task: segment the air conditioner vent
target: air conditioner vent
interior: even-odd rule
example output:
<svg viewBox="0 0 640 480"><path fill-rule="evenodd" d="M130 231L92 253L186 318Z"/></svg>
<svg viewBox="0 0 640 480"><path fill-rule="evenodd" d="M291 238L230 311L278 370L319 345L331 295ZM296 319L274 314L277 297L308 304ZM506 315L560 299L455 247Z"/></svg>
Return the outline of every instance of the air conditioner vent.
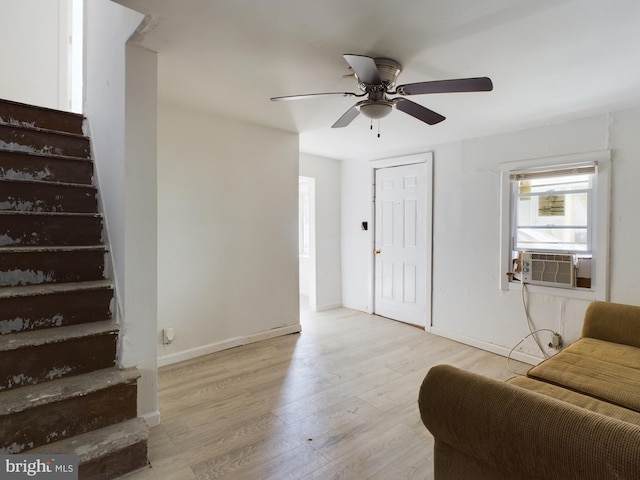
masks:
<svg viewBox="0 0 640 480"><path fill-rule="evenodd" d="M575 260L574 255L568 254L563 254L536 252L523 252L522 263L522 268L523 282L531 284L551 286L556 287L571 288L575 288Z"/></svg>

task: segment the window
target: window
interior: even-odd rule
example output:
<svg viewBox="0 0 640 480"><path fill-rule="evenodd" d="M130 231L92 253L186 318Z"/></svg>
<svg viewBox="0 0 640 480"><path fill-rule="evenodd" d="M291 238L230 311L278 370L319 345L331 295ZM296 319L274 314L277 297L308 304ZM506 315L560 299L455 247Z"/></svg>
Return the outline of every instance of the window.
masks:
<svg viewBox="0 0 640 480"><path fill-rule="evenodd" d="M523 272L523 258L537 268L558 268L556 278L561 278L559 272L567 266L560 264L570 259L570 272L575 278L571 282L565 281L552 282L539 280L536 285L543 285L547 288L559 286L595 293L595 298L606 299L609 212L608 208L610 151L582 154L506 163L501 166L502 195L501 210L501 268L506 275L501 275L501 288L505 290L520 282L523 276L535 284L534 273L526 277Z"/></svg>
<svg viewBox="0 0 640 480"><path fill-rule="evenodd" d="M586 167L553 170L514 172L509 177L512 193L512 207L513 215L511 236L513 251L535 251L577 253L591 255L592 204L593 184L596 173L596 165Z"/></svg>

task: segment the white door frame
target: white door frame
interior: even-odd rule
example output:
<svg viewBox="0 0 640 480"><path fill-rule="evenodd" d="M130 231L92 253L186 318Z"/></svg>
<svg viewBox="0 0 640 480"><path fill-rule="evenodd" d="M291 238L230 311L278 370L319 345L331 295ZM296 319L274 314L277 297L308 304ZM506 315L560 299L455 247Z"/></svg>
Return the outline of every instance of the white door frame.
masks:
<svg viewBox="0 0 640 480"><path fill-rule="evenodd" d="M426 309L425 330L430 331L432 323L432 265L433 213L433 152L427 152L419 154L370 161L371 173L371 220L372 218L370 258L372 274L370 278L370 297L371 313L375 312L375 257L374 253L375 245L375 233L376 229L375 220L375 186L376 170L386 168L421 163L426 163L426 183L427 187L426 198L426 253L425 257L426 261L425 270L427 276L425 284L426 292Z"/></svg>

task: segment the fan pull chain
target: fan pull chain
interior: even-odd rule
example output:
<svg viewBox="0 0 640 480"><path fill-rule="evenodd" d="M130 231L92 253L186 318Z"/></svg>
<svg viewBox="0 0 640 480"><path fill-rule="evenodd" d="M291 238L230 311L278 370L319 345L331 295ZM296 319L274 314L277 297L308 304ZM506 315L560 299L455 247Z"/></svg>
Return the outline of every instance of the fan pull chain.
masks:
<svg viewBox="0 0 640 480"><path fill-rule="evenodd" d="M378 131L377 136L379 139L381 135L380 134L380 119L378 119Z"/></svg>
<svg viewBox="0 0 640 480"><path fill-rule="evenodd" d="M370 121L370 130L373 130L373 118L371 118Z"/></svg>

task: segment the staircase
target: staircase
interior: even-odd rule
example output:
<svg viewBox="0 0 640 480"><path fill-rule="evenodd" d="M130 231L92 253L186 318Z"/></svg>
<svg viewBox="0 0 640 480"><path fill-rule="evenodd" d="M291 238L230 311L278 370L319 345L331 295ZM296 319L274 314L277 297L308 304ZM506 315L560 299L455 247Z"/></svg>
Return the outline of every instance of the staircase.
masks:
<svg viewBox="0 0 640 480"><path fill-rule="evenodd" d="M80 479L110 479L147 465L147 425L137 415L137 371L116 368L118 325L112 318L113 285L105 276L105 248L102 242L103 220L98 211L96 186L92 185L93 171L89 139L82 134L83 116L0 100L0 454L32 453L43 454L78 454Z"/></svg>

